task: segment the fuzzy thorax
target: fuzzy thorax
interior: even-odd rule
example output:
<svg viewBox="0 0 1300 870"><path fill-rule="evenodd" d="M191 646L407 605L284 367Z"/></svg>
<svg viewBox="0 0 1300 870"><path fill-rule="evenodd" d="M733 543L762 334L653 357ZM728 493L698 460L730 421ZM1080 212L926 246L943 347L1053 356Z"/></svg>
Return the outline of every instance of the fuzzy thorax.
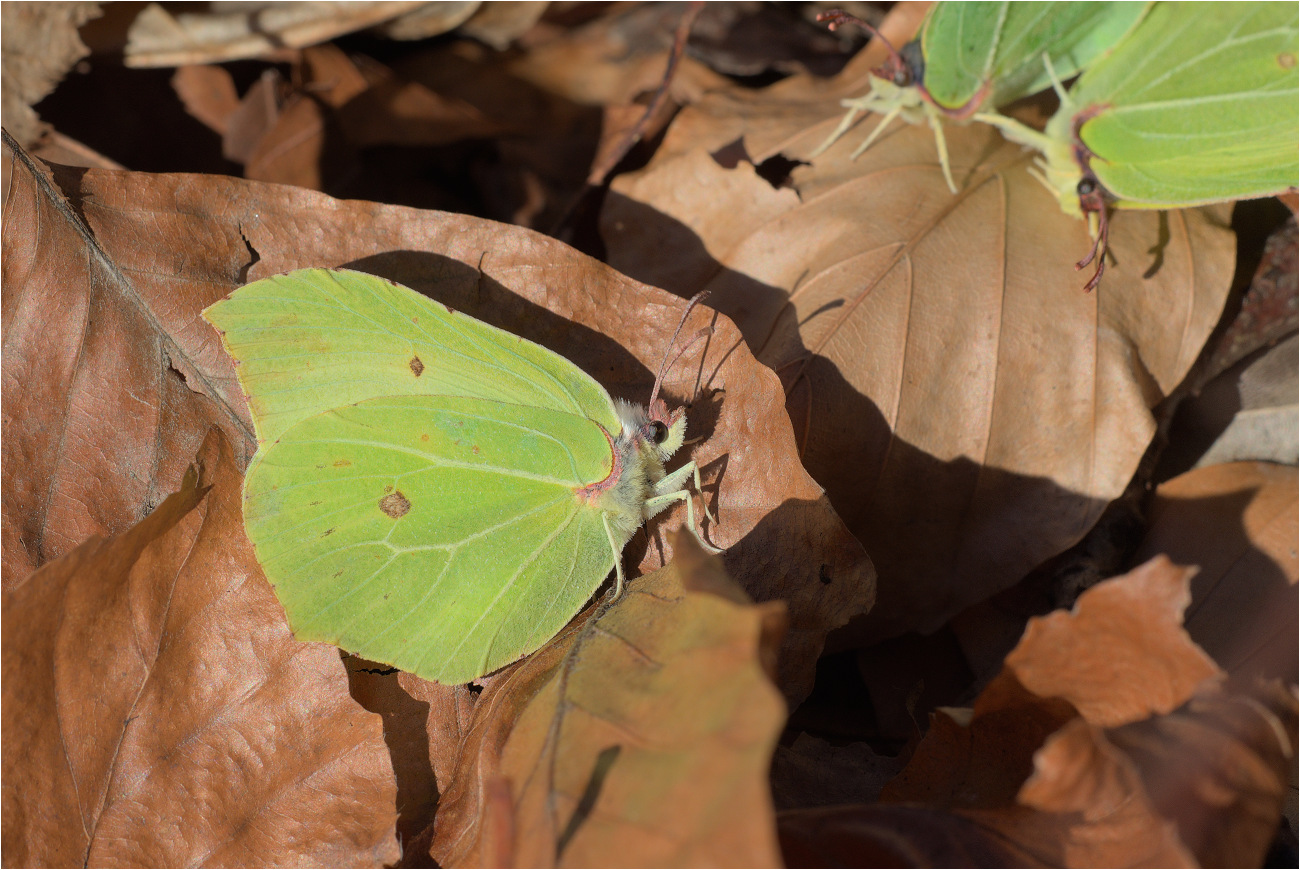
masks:
<svg viewBox="0 0 1300 870"><path fill-rule="evenodd" d="M684 443L686 419L682 408L670 414L662 401L657 401L651 411L623 400L616 400L616 410L623 428L614 441L616 480L596 497L596 505L608 515L610 525L620 546L626 543L649 516L645 504L655 486L665 475L664 464Z"/></svg>

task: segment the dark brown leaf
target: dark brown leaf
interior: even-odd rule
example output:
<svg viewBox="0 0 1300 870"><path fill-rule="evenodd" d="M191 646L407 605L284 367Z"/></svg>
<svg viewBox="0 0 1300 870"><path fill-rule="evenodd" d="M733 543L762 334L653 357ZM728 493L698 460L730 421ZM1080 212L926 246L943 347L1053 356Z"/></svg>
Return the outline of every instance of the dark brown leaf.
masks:
<svg viewBox="0 0 1300 870"><path fill-rule="evenodd" d="M1192 600L1186 619L1188 634L1227 671L1235 676L1279 677L1293 684L1297 677L1297 573L1296 531L1298 519L1296 468L1262 463L1243 462L1211 466L1189 472L1161 485L1151 508L1149 534L1134 558L1140 561L1162 552L1179 563L1200 566L1191 584Z"/></svg>

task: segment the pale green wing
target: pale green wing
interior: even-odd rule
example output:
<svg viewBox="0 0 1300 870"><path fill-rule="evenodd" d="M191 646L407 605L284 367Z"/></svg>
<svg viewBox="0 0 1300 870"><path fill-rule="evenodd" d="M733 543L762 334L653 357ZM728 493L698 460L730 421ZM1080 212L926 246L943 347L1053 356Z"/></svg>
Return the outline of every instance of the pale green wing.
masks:
<svg viewBox="0 0 1300 870"><path fill-rule="evenodd" d="M532 652L556 634L586 602L613 568L615 558L598 509L577 497L574 490L605 479L613 468L611 441L595 422L573 414L476 399L422 396L376 399L326 412L293 426L254 460L245 481L245 522L258 557L299 639L330 642L355 653L446 684L464 683Z"/></svg>
<svg viewBox="0 0 1300 870"><path fill-rule="evenodd" d="M1149 4L1142 2L942 2L935 5L923 29L924 84L932 99L940 106L954 110L965 108L989 85L981 104L995 108L1049 88L1051 83L1044 60L1046 54L1060 79L1074 76L1122 39L1138 23Z"/></svg>
<svg viewBox="0 0 1300 870"><path fill-rule="evenodd" d="M1158 3L1139 27L1104 61L1090 68L1071 91L1072 116L1096 112L1079 130L1083 142L1095 153L1090 166L1107 190L1125 206L1181 206L1273 194L1297 183L1297 142L1300 138L1300 78L1297 4L1296 3ZM1056 119L1048 132L1058 136L1070 135Z"/></svg>
<svg viewBox="0 0 1300 870"><path fill-rule="evenodd" d="M244 286L203 313L223 334L224 345L237 362L237 372L255 422L259 443L271 443L294 424L329 409L381 396L452 395L482 398L577 414L617 433L620 427L611 399L602 386L563 357L532 342L486 324L385 279L346 270L305 269L260 280Z"/></svg>

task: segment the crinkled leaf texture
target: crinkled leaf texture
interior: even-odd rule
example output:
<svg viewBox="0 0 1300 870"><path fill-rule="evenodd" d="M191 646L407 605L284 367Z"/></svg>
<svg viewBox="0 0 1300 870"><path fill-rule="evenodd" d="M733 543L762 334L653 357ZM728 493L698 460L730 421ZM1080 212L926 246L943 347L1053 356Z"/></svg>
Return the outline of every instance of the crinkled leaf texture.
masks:
<svg viewBox="0 0 1300 870"><path fill-rule="evenodd" d="M37 571L3 597L3 845L6 863L16 866L381 866L401 857L394 830L396 789L380 718L363 710L349 695L347 677L334 647L295 642L241 532L239 469L224 437L214 430L180 488L140 523L109 539L94 538Z"/></svg>
<svg viewBox="0 0 1300 870"><path fill-rule="evenodd" d="M458 763L453 787L440 806L432 855L443 866L772 866L778 863L768 771L786 710L770 679L776 651L786 622L782 603L753 604L721 567L684 533L678 533L672 564L631 583L621 600L604 604L525 662L495 678L480 699Z"/></svg>

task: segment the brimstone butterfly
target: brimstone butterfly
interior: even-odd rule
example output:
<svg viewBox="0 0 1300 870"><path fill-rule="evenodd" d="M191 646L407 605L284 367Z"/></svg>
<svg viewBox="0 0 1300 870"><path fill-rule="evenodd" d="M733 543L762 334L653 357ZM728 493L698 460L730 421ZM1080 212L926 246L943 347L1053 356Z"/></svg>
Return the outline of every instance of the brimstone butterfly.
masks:
<svg viewBox="0 0 1300 870"><path fill-rule="evenodd" d="M375 276L344 270L305 269L247 284L203 313L221 333L250 406L259 446L244 479L244 517L248 536L298 639L327 641L359 655L444 683L465 683L536 650L573 618L613 569L622 585L621 551L638 527L676 501L686 501L691 529L697 528L686 480L701 481L693 461L667 474L663 463L683 444L686 419L652 394L649 411L612 399L600 384L560 355Z"/></svg>
<svg viewBox="0 0 1300 870"><path fill-rule="evenodd" d="M1096 271L1086 288L1095 288L1104 270L1108 207L1165 209L1271 195L1295 187L1300 169L1296 151L1300 134L1297 8L1295 3L1157 3L1140 25L1107 56L1089 67L1068 92L1056 84L1063 103L1042 134L1000 116L980 117L1000 127L1008 138L1042 150L1041 175L1068 214L1097 216L1096 245L1079 269L1096 259Z"/></svg>
<svg viewBox="0 0 1300 870"><path fill-rule="evenodd" d="M930 9L918 37L898 52L885 42L892 56L872 77L872 91L863 97L842 101L849 110L839 126L813 155L825 150L847 131L858 113L866 111L884 114L869 137L853 152L853 158L862 152L900 115L910 123L928 122L934 131L936 146L946 182L955 194L942 122L968 120L981 110L998 108L1051 86L1042 58L1047 55L1061 75L1072 76L1103 54L1138 22L1149 4L1138 2L938 2ZM839 11L821 15L833 28L852 22L874 32L870 25Z"/></svg>

